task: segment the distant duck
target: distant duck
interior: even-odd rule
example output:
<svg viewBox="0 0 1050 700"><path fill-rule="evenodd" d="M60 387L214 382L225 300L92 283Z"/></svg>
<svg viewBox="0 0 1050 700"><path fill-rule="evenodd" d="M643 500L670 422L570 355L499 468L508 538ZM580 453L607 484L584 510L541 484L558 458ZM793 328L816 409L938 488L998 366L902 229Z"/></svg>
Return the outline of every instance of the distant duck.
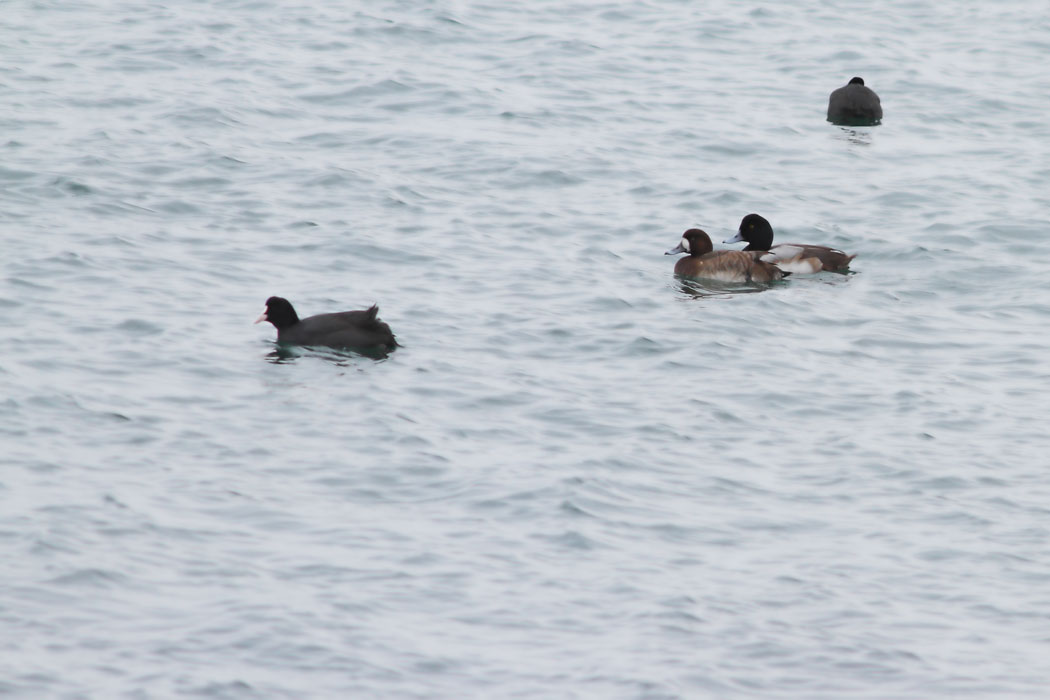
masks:
<svg viewBox="0 0 1050 700"><path fill-rule="evenodd" d="M666 255L689 253L688 257L680 259L675 264L674 273L679 276L728 282L770 282L782 279L790 273L769 262L760 259L769 253L754 253L742 251L727 250L713 251L713 245L707 233L699 229L689 229L683 233L680 243L673 249L666 251Z"/></svg>
<svg viewBox="0 0 1050 700"><path fill-rule="evenodd" d="M300 320L290 301L274 296L268 299L263 313L254 323L268 321L277 328L277 342L283 344L353 349L376 352L392 351L398 344L388 325L377 318L378 306L374 304L370 309L316 315Z"/></svg>
<svg viewBox="0 0 1050 700"><path fill-rule="evenodd" d="M869 126L878 124L884 116L879 96L864 84L864 80L859 77L853 77L848 84L835 90L830 94L826 120L838 125L853 126Z"/></svg>
<svg viewBox="0 0 1050 700"><path fill-rule="evenodd" d="M762 257L763 260L774 263L782 270L798 273L813 273L823 271L844 272L848 269L850 262L856 255L849 255L840 250L824 246L801 244L783 244L773 245L773 230L769 222L759 214L747 214L742 220L736 236L723 242L730 243L745 241L749 244L742 251L769 251L769 256Z"/></svg>

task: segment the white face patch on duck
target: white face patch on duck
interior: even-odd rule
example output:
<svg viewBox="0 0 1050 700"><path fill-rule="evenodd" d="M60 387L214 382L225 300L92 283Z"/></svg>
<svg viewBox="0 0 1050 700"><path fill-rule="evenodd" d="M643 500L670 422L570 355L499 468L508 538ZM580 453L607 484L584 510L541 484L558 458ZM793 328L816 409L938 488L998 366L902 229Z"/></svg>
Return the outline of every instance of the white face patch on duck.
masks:
<svg viewBox="0 0 1050 700"><path fill-rule="evenodd" d="M684 252L691 253L690 244L688 240L684 236L681 240L680 245Z"/></svg>

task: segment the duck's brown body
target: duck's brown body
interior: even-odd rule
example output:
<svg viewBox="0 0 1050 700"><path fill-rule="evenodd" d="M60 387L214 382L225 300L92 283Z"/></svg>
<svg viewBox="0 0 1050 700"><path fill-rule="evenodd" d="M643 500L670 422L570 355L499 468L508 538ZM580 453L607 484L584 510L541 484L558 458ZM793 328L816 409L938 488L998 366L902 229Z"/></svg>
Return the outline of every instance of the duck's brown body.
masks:
<svg viewBox="0 0 1050 700"><path fill-rule="evenodd" d="M699 279L707 279L726 282L761 283L776 281L782 279L788 274L770 262L765 262L761 258L769 253L721 250L714 252L710 237L701 229L690 229L683 234L682 240L676 248L669 250L666 254L689 253L688 257L678 260L674 269L676 275Z"/></svg>
<svg viewBox="0 0 1050 700"><path fill-rule="evenodd" d="M742 251L724 251L715 251L699 256L690 255L677 261L674 270L675 274L680 276L730 282L755 282L764 283L783 279L785 275L777 266L760 260L758 255Z"/></svg>

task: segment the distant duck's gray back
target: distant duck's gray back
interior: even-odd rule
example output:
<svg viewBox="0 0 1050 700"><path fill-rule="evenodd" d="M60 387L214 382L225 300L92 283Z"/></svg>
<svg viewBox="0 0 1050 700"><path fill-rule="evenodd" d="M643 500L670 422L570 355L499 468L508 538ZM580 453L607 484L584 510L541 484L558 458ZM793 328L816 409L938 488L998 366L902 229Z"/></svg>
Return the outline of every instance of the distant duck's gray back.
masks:
<svg viewBox="0 0 1050 700"><path fill-rule="evenodd" d="M880 99L876 93L865 85L862 78L853 78L850 83L833 91L829 98L827 114L827 120L837 124L858 126L863 125L872 125L880 122L883 116L883 112Z"/></svg>

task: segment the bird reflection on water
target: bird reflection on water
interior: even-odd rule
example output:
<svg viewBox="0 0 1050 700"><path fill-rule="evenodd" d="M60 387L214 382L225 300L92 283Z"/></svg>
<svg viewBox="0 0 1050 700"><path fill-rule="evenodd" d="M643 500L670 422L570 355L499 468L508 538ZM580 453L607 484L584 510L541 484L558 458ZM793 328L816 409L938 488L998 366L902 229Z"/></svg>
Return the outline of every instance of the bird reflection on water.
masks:
<svg viewBox="0 0 1050 700"><path fill-rule="evenodd" d="M873 141L871 131L866 129L861 129L846 127L840 127L835 130L834 138L838 140L845 141L858 145L865 146L871 146Z"/></svg>
<svg viewBox="0 0 1050 700"><path fill-rule="evenodd" d="M266 354L265 360L273 364L293 364L301 358L306 357L314 357L326 360L340 366L352 366L359 357L375 361L385 361L389 356L389 352L376 349L335 349L323 347L293 346L275 343L272 351Z"/></svg>
<svg viewBox="0 0 1050 700"><path fill-rule="evenodd" d="M714 280L702 280L690 278L676 278L675 284L679 292L694 298L712 298L727 297L742 294L763 292L780 282L763 284L730 282L722 282Z"/></svg>

